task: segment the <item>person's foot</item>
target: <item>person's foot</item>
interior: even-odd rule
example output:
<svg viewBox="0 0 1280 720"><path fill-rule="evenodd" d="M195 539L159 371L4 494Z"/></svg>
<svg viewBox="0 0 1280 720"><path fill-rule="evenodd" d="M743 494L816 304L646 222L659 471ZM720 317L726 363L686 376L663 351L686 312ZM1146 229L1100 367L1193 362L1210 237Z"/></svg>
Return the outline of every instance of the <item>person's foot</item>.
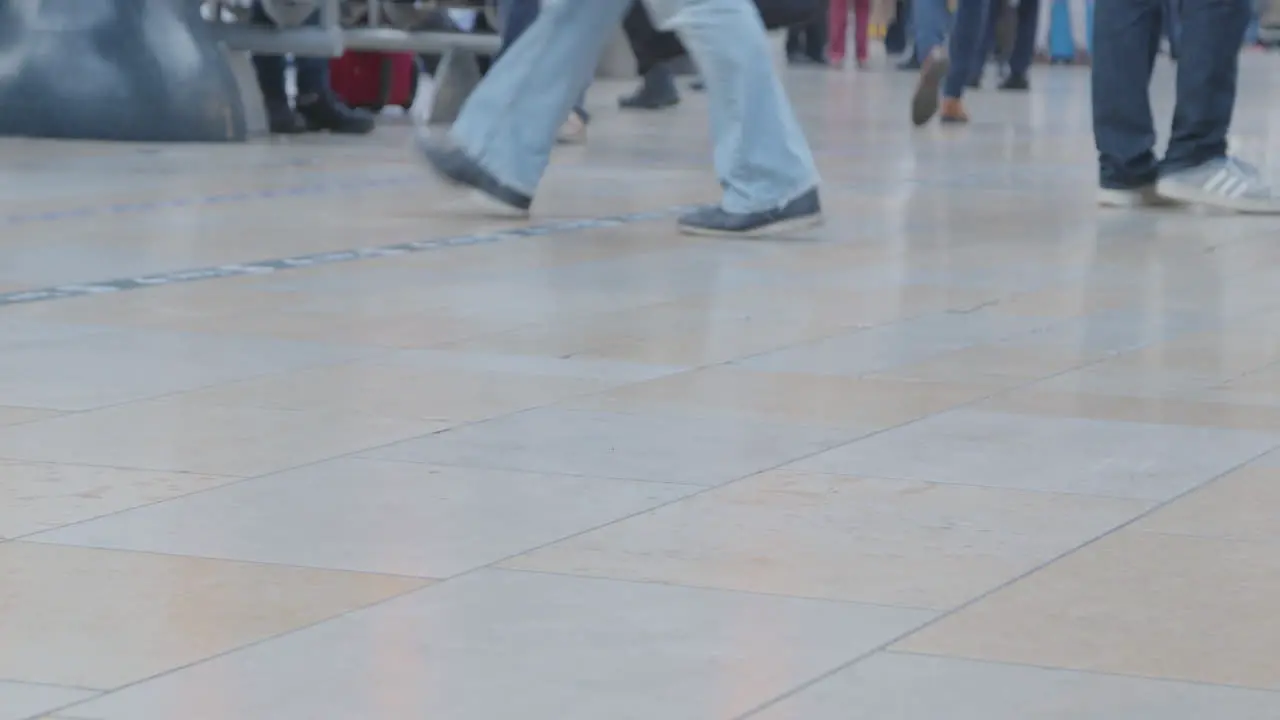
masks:
<svg viewBox="0 0 1280 720"><path fill-rule="evenodd" d="M856 68L859 70L866 70L870 68L869 62L867 58L860 58L856 60Z"/></svg>
<svg viewBox="0 0 1280 720"><path fill-rule="evenodd" d="M1041 48L1036 50L1033 59L1036 64L1052 64L1052 57L1050 53L1047 49Z"/></svg>
<svg viewBox="0 0 1280 720"><path fill-rule="evenodd" d="M1078 49L1075 54L1073 60L1074 64L1087 67L1092 65L1091 54L1085 49Z"/></svg>
<svg viewBox="0 0 1280 720"><path fill-rule="evenodd" d="M1154 183L1128 188L1099 188L1097 194L1097 201L1100 206L1114 208L1165 207L1177 204L1160 196Z"/></svg>
<svg viewBox="0 0 1280 720"><path fill-rule="evenodd" d="M376 123L375 117L367 111L352 108L334 98L326 98L315 95L299 96L297 103L297 112L304 118L309 129L316 131L328 131L333 133L358 135L369 134L375 129Z"/></svg>
<svg viewBox="0 0 1280 720"><path fill-rule="evenodd" d="M504 184L462 150L451 143L434 138L425 134L419 134L416 139L417 148L428 167L450 185L471 188L495 205L495 209L506 215L527 216L532 203L531 197Z"/></svg>
<svg viewBox="0 0 1280 720"><path fill-rule="evenodd" d="M895 66L897 70L904 71L916 71L921 69L922 65L918 58L913 55Z"/></svg>
<svg viewBox="0 0 1280 720"><path fill-rule="evenodd" d="M1025 75L1011 74L1003 80L999 86L999 90L1010 91L1028 91L1030 88L1028 79Z"/></svg>
<svg viewBox="0 0 1280 720"><path fill-rule="evenodd" d="M696 92L704 92L706 89L706 85L704 79L698 78L689 83L689 90Z"/></svg>
<svg viewBox="0 0 1280 720"><path fill-rule="evenodd" d="M667 108L675 105L680 102L679 92L674 82L672 74L668 67L661 64L652 68L644 75L640 87L632 94L619 98L619 107L626 109L644 109L651 110Z"/></svg>
<svg viewBox="0 0 1280 720"><path fill-rule="evenodd" d="M805 53L792 55L788 59L791 64L802 65L806 65L827 66L827 58L820 56L816 56Z"/></svg>
<svg viewBox="0 0 1280 720"><path fill-rule="evenodd" d="M1280 214L1280 200L1255 167L1234 158L1219 158L1188 169L1162 174L1156 185L1156 192L1165 200L1188 204L1194 204L1241 213L1262 214Z"/></svg>
<svg viewBox="0 0 1280 720"><path fill-rule="evenodd" d="M950 124L961 124L968 123L970 119L966 111L960 98L943 98L939 115L940 122Z"/></svg>
<svg viewBox="0 0 1280 720"><path fill-rule="evenodd" d="M760 212L744 213L729 212L718 206L708 206L689 213L679 219L678 224L681 231L687 234L707 236L736 237L758 237L797 231L818 226L822 223L822 212L818 188L813 188L779 208Z"/></svg>
<svg viewBox="0 0 1280 720"><path fill-rule="evenodd" d="M842 69L845 65L845 56L841 54L830 53L827 60L828 64L837 69Z"/></svg>
<svg viewBox="0 0 1280 720"><path fill-rule="evenodd" d="M573 111L559 129L556 140L558 144L573 145L585 143L587 138L587 121L579 112Z"/></svg>
<svg viewBox="0 0 1280 720"><path fill-rule="evenodd" d="M912 100L911 115L913 124L917 126L924 125L938 112L940 89L949 67L948 59L942 49L938 48L931 52L921 67L917 86Z"/></svg>
<svg viewBox="0 0 1280 720"><path fill-rule="evenodd" d="M304 134L308 131L307 122L289 106L288 101L281 103L268 103L265 108L269 132L273 134L288 135Z"/></svg>

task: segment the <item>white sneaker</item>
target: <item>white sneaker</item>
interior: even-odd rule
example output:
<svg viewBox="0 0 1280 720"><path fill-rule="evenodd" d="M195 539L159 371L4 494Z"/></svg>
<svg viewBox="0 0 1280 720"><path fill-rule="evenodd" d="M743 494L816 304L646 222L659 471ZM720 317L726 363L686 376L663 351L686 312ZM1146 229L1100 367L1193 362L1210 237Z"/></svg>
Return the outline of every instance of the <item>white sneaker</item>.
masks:
<svg viewBox="0 0 1280 720"><path fill-rule="evenodd" d="M1196 204L1233 212L1261 214L1280 214L1280 197L1275 194L1256 168L1235 158L1223 158L1210 161L1199 166L1161 176L1157 186L1158 192L1162 197L1188 204Z"/></svg>
<svg viewBox="0 0 1280 720"><path fill-rule="evenodd" d="M576 112L571 112L569 116L562 125L557 135L557 142L560 144L575 145L585 143L587 138L587 124L581 116Z"/></svg>

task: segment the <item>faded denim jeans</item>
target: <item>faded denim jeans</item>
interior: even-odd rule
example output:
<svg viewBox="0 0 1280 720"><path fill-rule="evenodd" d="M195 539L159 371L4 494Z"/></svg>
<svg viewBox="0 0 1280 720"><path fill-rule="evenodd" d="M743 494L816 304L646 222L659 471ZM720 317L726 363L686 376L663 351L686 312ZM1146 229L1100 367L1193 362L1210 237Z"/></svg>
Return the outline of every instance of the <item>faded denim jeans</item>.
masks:
<svg viewBox="0 0 1280 720"><path fill-rule="evenodd" d="M501 32L502 50L498 57L501 57L507 48L511 47L526 30L533 25L540 13L541 0L497 0L498 20ZM585 121L589 121L589 115L585 108L586 85L584 87L573 110Z"/></svg>
<svg viewBox="0 0 1280 720"><path fill-rule="evenodd" d="M677 32L704 76L708 91L716 170L723 188L722 209L734 213L754 213L779 208L819 185L813 156L776 71L772 48L757 10L748 0L647 0L656 27ZM549 161L557 130L592 76L605 45L615 36L633 0L546 0L535 23L510 47L468 100L450 133L457 146L509 188L533 196Z"/></svg>

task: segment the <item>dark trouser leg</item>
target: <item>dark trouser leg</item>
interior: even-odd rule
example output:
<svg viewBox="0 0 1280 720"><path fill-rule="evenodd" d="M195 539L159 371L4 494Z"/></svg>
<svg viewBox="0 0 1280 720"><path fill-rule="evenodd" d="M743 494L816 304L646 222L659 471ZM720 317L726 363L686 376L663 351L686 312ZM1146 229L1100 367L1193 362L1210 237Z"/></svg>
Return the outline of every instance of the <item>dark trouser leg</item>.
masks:
<svg viewBox="0 0 1280 720"><path fill-rule="evenodd" d="M619 98L619 105L624 108L641 109L660 109L678 104L680 98L672 73L664 59L684 53L678 39L673 34L660 32L655 28L644 3L638 1L633 3L623 23L623 28L637 64L637 70L643 79L641 86L632 94Z"/></svg>
<svg viewBox="0 0 1280 720"><path fill-rule="evenodd" d="M1149 98L1149 85L1162 31L1161 0L1104 0L1095 5L1093 34L1092 97L1094 135L1099 157L1101 187L1111 189L1132 189L1156 182L1157 163L1153 150L1156 137Z"/></svg>
<svg viewBox="0 0 1280 720"><path fill-rule="evenodd" d="M1001 13L997 10L997 6L1003 8L1005 0L992 0L992 6L988 14L988 18L980 42L980 57L973 67L969 79L971 85L977 86L980 82L984 73L985 66L989 62L995 51L997 31Z"/></svg>
<svg viewBox="0 0 1280 720"><path fill-rule="evenodd" d="M907 27L909 23L909 4L902 0L897 0L895 18L886 29L884 40L886 51L891 54L900 54L906 50L908 39Z"/></svg>
<svg viewBox="0 0 1280 720"><path fill-rule="evenodd" d="M628 43L637 63L637 72L643 77L661 61L655 57L656 42L660 32L653 26L652 21L643 3L637 0L633 4L623 22L623 27Z"/></svg>
<svg viewBox="0 0 1280 720"><path fill-rule="evenodd" d="M1041 0L1020 0L1016 11L1017 23L1015 36L1009 58L1010 74L1015 77L1026 77L1033 59L1035 50L1035 37L1039 15L1041 11Z"/></svg>
<svg viewBox="0 0 1280 720"><path fill-rule="evenodd" d="M502 50L499 56L515 43L518 39L537 19L540 9L540 0L505 0L498 3L501 29Z"/></svg>
<svg viewBox="0 0 1280 720"><path fill-rule="evenodd" d="M1163 25L1165 36L1169 44L1170 56L1176 60L1179 55L1180 46L1181 26L1180 0L1164 0L1162 5L1163 17Z"/></svg>
<svg viewBox="0 0 1280 720"><path fill-rule="evenodd" d="M255 54L252 59L258 81L265 101L269 105L282 103L288 105L288 99L285 81L286 57L277 55L261 55Z"/></svg>
<svg viewBox="0 0 1280 720"><path fill-rule="evenodd" d="M943 94L945 98L957 99L963 97L965 85L971 79L975 65L981 62L983 34L987 26L988 17L993 4L991 0L958 0L950 43L950 68L944 85ZM1114 2L1120 0L1108 0Z"/></svg>
<svg viewBox="0 0 1280 720"><path fill-rule="evenodd" d="M498 4L502 46L498 56L493 61L498 61L505 53L534 23L538 18L541 8L541 0L499 0ZM579 101L572 110L585 122L589 121L590 117L584 106L586 88L584 86Z"/></svg>
<svg viewBox="0 0 1280 720"><path fill-rule="evenodd" d="M828 19L828 8L829 4L827 0L823 0L818 18L805 27L805 44L804 53L810 58L819 62L826 63L826 51L829 34Z"/></svg>
<svg viewBox="0 0 1280 720"><path fill-rule="evenodd" d="M1250 0L1183 0L1177 80L1177 98L1169 145L1160 170L1177 172L1226 155L1227 139L1235 102L1241 39L1251 16Z"/></svg>
<svg viewBox="0 0 1280 720"><path fill-rule="evenodd" d="M789 57L801 54L802 50L804 32L801 28L795 27L787 28L786 35L786 42L785 44L786 52Z"/></svg>

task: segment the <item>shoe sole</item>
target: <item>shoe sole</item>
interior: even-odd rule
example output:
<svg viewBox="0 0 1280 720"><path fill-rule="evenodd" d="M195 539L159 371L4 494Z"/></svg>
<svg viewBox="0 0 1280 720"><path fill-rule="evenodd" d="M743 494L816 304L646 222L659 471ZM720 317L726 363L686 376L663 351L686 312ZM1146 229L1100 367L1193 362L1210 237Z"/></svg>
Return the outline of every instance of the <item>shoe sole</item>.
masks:
<svg viewBox="0 0 1280 720"><path fill-rule="evenodd" d="M912 100L912 121L914 125L921 126L930 121L939 110L941 85L946 76L949 69L949 60L945 58L939 58L932 61L927 68L921 72L919 82Z"/></svg>
<svg viewBox="0 0 1280 720"><path fill-rule="evenodd" d="M556 145L569 146L582 145L587 142L587 134L585 128L580 131L567 133L558 134L556 138Z"/></svg>
<svg viewBox="0 0 1280 720"><path fill-rule="evenodd" d="M679 228L682 233L687 235L705 237L734 238L765 238L807 230L822 226L826 219L821 215L811 215L783 221L747 231L728 231L680 224Z"/></svg>
<svg viewBox="0 0 1280 720"><path fill-rule="evenodd" d="M429 138L419 135L415 140L420 159L432 173L450 187L461 190L469 190L468 202L481 216L503 219L522 219L530 217L530 210L512 205L476 187L469 178L460 173L449 172L444 164L439 163L433 158L438 151L429 145Z"/></svg>
<svg viewBox="0 0 1280 720"><path fill-rule="evenodd" d="M1097 195L1097 203L1100 207L1122 209L1147 208L1168 208L1180 205L1179 201L1159 196L1153 189L1128 191L1122 190L1100 189Z"/></svg>
<svg viewBox="0 0 1280 720"><path fill-rule="evenodd" d="M634 110L649 111L666 109L677 106L680 102L679 98L657 103L630 104L619 102L619 108L625 110ZM690 89L697 91L694 87Z"/></svg>
<svg viewBox="0 0 1280 720"><path fill-rule="evenodd" d="M479 216L493 219L506 220L524 220L530 217L531 211L518 208L505 203L480 190L472 189L466 199L467 209Z"/></svg>
<svg viewBox="0 0 1280 720"><path fill-rule="evenodd" d="M420 134L415 137L414 142L420 160L434 175L452 187L459 188L472 188L471 184L461 175L447 171L443 164L437 162L436 157L438 150L432 147L428 136Z"/></svg>
<svg viewBox="0 0 1280 720"><path fill-rule="evenodd" d="M1172 183L1157 183L1156 191L1160 197L1174 203L1197 205L1244 214L1273 215L1280 214L1280 203L1274 200L1256 200L1248 198L1231 198L1205 191L1198 187Z"/></svg>

